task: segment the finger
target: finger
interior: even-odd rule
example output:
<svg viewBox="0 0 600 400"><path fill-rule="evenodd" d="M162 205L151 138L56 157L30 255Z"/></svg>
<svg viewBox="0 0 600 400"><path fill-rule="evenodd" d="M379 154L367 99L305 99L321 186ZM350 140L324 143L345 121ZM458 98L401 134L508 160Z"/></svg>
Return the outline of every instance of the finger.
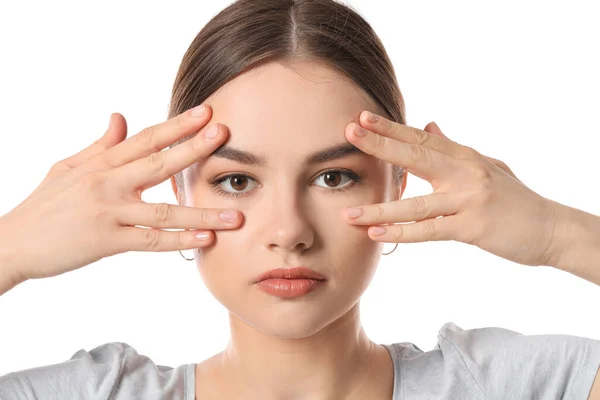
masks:
<svg viewBox="0 0 600 400"><path fill-rule="evenodd" d="M137 134L97 156L94 160L94 164L101 164L106 168L115 168L147 156L153 153L158 152L164 148L185 137L198 131L210 120L211 110L208 105L204 105L204 112L198 117L192 115L193 109L184 112L162 123L145 128Z"/></svg>
<svg viewBox="0 0 600 400"><path fill-rule="evenodd" d="M377 122L369 122L368 115L371 114L367 111L363 111L359 118L360 124L365 128L371 131L379 134L405 143L421 145L427 148L454 158L467 159L472 156L466 147L455 142L445 137L439 128L437 130L443 136L432 134L426 130L422 130L395 122L376 114Z"/></svg>
<svg viewBox="0 0 600 400"><path fill-rule="evenodd" d="M461 209L463 202L463 196L455 193L433 193L433 194L377 204L373 204L357 207L353 207L343 210L343 215L346 221L355 225L372 225L392 223L418 221L435 217L442 216L452 215L456 213ZM354 214L353 210L357 210Z"/></svg>
<svg viewBox="0 0 600 400"><path fill-rule="evenodd" d="M493 164L498 167L511 176L520 182L520 181L508 166L503 162L497 159L481 154L482 158L483 157ZM447 138L435 122L431 122L425 126L425 131L430 133Z"/></svg>
<svg viewBox="0 0 600 400"><path fill-rule="evenodd" d="M204 247L210 245L214 239L214 232L210 231L168 231L156 228L124 227L117 230L115 243L118 243L115 253L123 253L129 251L151 251L155 252L185 250L200 247ZM195 236L200 233L205 239L200 239Z"/></svg>
<svg viewBox="0 0 600 400"><path fill-rule="evenodd" d="M195 137L168 150L156 152L144 158L136 160L117 169L117 173L114 179L121 183L123 186L140 190L144 190L166 180L192 164L207 156L215 150L224 141L227 136L223 131L227 131L220 124L216 124L210 127L217 130L217 136L213 138L206 138L204 133L208 133L211 129L196 135Z"/></svg>
<svg viewBox="0 0 600 400"><path fill-rule="evenodd" d="M455 166L451 157L426 147L420 145L403 142L369 131L354 123L350 123L346 129L345 134L347 139L358 148L364 152L403 168L413 174L434 184L439 179L447 178L453 171ZM358 136L356 132L364 132L366 136Z"/></svg>
<svg viewBox="0 0 600 400"><path fill-rule="evenodd" d="M495 165L515 179L520 182L522 182L516 176L513 172L508 166L507 164L500 160L487 156L482 156L484 157L493 164Z"/></svg>
<svg viewBox="0 0 600 400"><path fill-rule="evenodd" d="M434 121L431 122L425 126L424 130L430 133L446 138L446 137L443 133L439 127Z"/></svg>
<svg viewBox="0 0 600 400"><path fill-rule="evenodd" d="M151 204L143 202L136 202L122 206L115 210L119 223L131 226L141 225L147 227L182 229L202 229L206 230L221 229L231 229L237 227L242 219L241 213L233 209L212 209L182 206L165 203Z"/></svg>
<svg viewBox="0 0 600 400"><path fill-rule="evenodd" d="M456 240L457 227L456 220L457 216L444 216L446 217L432 218L417 222L382 226L375 226L369 227L368 232L370 238L377 241L391 243L411 243L433 241ZM383 229L383 233L375 232L379 229Z"/></svg>
<svg viewBox="0 0 600 400"><path fill-rule="evenodd" d="M79 152L57 163L65 167L64 169L71 169L78 166L95 155L103 152L121 142L127 137L127 125L124 117L118 113L113 113L111 117L108 129L101 138L95 141L95 142Z"/></svg>

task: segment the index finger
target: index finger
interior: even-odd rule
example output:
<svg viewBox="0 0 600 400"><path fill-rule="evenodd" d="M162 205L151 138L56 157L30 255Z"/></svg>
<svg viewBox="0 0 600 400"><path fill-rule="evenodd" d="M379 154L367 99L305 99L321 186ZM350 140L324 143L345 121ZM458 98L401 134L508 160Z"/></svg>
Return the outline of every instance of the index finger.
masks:
<svg viewBox="0 0 600 400"><path fill-rule="evenodd" d="M347 126L345 133L347 140L360 150L368 154L401 167L412 174L430 182L435 187L438 180L449 176L454 170L454 166L453 161L457 161L444 154L417 144L406 143L365 129L353 122Z"/></svg>
<svg viewBox="0 0 600 400"><path fill-rule="evenodd" d="M211 117L211 108L207 104L203 104L182 113L162 123L148 127L133 136L111 148L110 148L94 157L92 163L100 162L113 168L119 167L159 151L174 143L178 140L197 132L207 124Z"/></svg>
<svg viewBox="0 0 600 400"><path fill-rule="evenodd" d="M378 115L376 115L367 111L363 111L359 117L360 124L367 129L384 136L401 141L406 143L419 145L449 156L460 159L467 158L468 152L464 146L449 139L432 134L424 130L401 124ZM370 115L377 118L370 119Z"/></svg>
<svg viewBox="0 0 600 400"><path fill-rule="evenodd" d="M206 138L205 134L198 134L193 138L168 150L154 153L148 157L142 158L114 170L116 176L112 178L117 180L127 187L132 187L139 190L145 190L150 187L154 186L202 159L208 156L220 146L226 138L221 132L220 124L215 124L204 133L212 131L217 135Z"/></svg>

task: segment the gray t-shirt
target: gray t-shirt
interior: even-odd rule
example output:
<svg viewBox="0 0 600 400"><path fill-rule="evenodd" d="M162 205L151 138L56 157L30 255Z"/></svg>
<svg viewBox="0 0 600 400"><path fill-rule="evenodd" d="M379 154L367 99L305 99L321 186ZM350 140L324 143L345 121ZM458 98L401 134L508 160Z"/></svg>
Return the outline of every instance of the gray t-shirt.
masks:
<svg viewBox="0 0 600 400"><path fill-rule="evenodd" d="M394 367L394 391L392 400L467 399L486 399L587 400L600 362L600 341L577 336L550 334L542 335L525 335L503 328L492 327L464 330L448 321L438 332L438 343L432 350L424 352L412 343L406 342L384 345L392 356ZM194 400L195 390L194 364L185 364L175 367L157 365L148 357L138 354L134 348L124 343L115 342L102 345L90 351L79 350L66 362L11 373L0 377L0 400L62 399L163 399Z"/></svg>

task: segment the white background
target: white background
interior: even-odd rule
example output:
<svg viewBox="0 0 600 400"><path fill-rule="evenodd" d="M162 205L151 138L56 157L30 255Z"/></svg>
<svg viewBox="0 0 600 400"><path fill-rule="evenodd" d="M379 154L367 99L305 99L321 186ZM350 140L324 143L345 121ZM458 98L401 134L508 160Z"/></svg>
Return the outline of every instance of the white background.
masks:
<svg viewBox="0 0 600 400"><path fill-rule="evenodd" d="M506 162L524 183L545 197L599 215L598 183L598 121L600 105L599 17L595 2L573 1L552 5L548 2L409 1L355 0L349 2L375 27L392 59L406 103L408 125L422 128L433 119L450 138ZM0 215L5 214L31 193L54 162L77 152L104 134L111 112L121 112L129 123L129 136L166 119L171 87L182 56L201 27L230 1L198 1L142 3L107 1L85 4L73 1L2 2L0 6ZM0 373L65 361L80 348L89 349L110 341L127 342L162 365L198 362L223 349L229 337L227 311L208 293L193 263L184 261L177 252L161 253L130 252L105 259L77 271L49 279L26 282L0 297ZM489 326L502 327L528 334L561 333L600 339L600 286L550 267L526 267L500 258L469 245L452 241L400 245L393 255L382 257L382 264L362 300L363 323L372 340L381 343L410 341L427 351L435 345L440 325L449 320L465 329ZM168 180L144 193L144 201L176 203ZM430 184L411 175L404 198L432 192Z"/></svg>

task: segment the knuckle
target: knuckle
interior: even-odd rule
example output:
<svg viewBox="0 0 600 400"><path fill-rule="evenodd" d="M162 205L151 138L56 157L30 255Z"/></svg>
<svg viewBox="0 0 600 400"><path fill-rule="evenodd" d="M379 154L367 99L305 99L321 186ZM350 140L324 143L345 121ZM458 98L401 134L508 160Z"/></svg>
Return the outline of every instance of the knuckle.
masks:
<svg viewBox="0 0 600 400"><path fill-rule="evenodd" d="M203 144L207 142L197 140L195 139L197 134L198 133L193 133L195 134L190 135L185 138L186 144L188 146L188 150L191 152L195 152L199 149L200 149L204 148Z"/></svg>
<svg viewBox="0 0 600 400"><path fill-rule="evenodd" d="M395 133L396 129L396 125L395 122L387 119L385 119L385 127L384 129L387 134L391 134Z"/></svg>
<svg viewBox="0 0 600 400"><path fill-rule="evenodd" d="M387 141L385 137L381 135L377 135L376 133L375 138L375 148L378 154L380 154L384 151L385 147Z"/></svg>
<svg viewBox="0 0 600 400"><path fill-rule="evenodd" d="M382 205L381 204L377 204L375 207L375 216L376 220L381 220L384 216L384 209Z"/></svg>
<svg viewBox="0 0 600 400"><path fill-rule="evenodd" d="M500 160L496 160L497 166L503 170L506 171L510 171L510 169L508 165L504 162Z"/></svg>
<svg viewBox="0 0 600 400"><path fill-rule="evenodd" d="M91 192L97 190L102 183L102 179L99 173L93 172L83 174L79 178L79 182L87 191Z"/></svg>
<svg viewBox="0 0 600 400"><path fill-rule="evenodd" d="M492 178L490 170L487 166L479 162L475 162L470 165L469 170L470 174L475 180L481 184L483 188L487 188L491 182Z"/></svg>
<svg viewBox="0 0 600 400"><path fill-rule="evenodd" d="M414 132L415 139L417 144L421 146L422 146L431 139L431 135L423 131L415 129Z"/></svg>
<svg viewBox="0 0 600 400"><path fill-rule="evenodd" d="M218 215L215 215L215 213L210 213L203 209L200 213L200 222L202 227L206 227L210 225L213 220L219 220Z"/></svg>
<svg viewBox="0 0 600 400"><path fill-rule="evenodd" d="M424 221L424 227L423 225L425 235L427 238L431 238L435 239L437 236L436 218L432 218Z"/></svg>
<svg viewBox="0 0 600 400"><path fill-rule="evenodd" d="M157 203L152 208L152 219L161 224L166 224L171 220L172 216L173 209L171 204L165 203Z"/></svg>
<svg viewBox="0 0 600 400"><path fill-rule="evenodd" d="M396 224L398 225L394 225L394 227L393 240L396 242L401 242L403 237L404 232L403 231L403 226L400 224Z"/></svg>
<svg viewBox="0 0 600 400"><path fill-rule="evenodd" d="M137 142L144 148L154 149L156 151L161 150L157 148L156 137L156 130L155 126L151 126L145 128L136 135L135 136Z"/></svg>
<svg viewBox="0 0 600 400"><path fill-rule="evenodd" d="M175 246L179 249L185 249L187 244L186 236L187 236L185 231L183 232L179 232L178 236L177 234L176 237L176 241Z"/></svg>
<svg viewBox="0 0 600 400"><path fill-rule="evenodd" d="M150 228L148 229L144 229L144 234L143 232L146 248L150 250L158 250L161 240L162 233L160 229Z"/></svg>
<svg viewBox="0 0 600 400"><path fill-rule="evenodd" d="M412 165L425 163L428 161L429 155L429 154L426 148L422 146L416 144L412 144L411 146L410 144L410 154Z"/></svg>
<svg viewBox="0 0 600 400"><path fill-rule="evenodd" d="M411 202L409 203L410 205L412 215L419 219L420 219L427 215L429 210L429 206L427 200L422 196L418 196L413 198Z"/></svg>
<svg viewBox="0 0 600 400"><path fill-rule="evenodd" d="M119 164L113 161L109 154L105 153L101 153L95 156L94 156L88 160L91 165L100 169L105 170L117 168Z"/></svg>
<svg viewBox="0 0 600 400"><path fill-rule="evenodd" d="M185 125L184 119L187 119L187 116L183 113L181 114L177 115L175 118L176 129L179 130L186 128L186 123Z"/></svg>
<svg viewBox="0 0 600 400"><path fill-rule="evenodd" d="M165 164L165 152L160 151L150 154L146 159L150 169L157 172L162 170L164 168Z"/></svg>
<svg viewBox="0 0 600 400"><path fill-rule="evenodd" d="M93 154L100 154L108 150L109 146L108 145L101 142L100 139L93 141L93 146L95 146L98 150Z"/></svg>
<svg viewBox="0 0 600 400"><path fill-rule="evenodd" d="M64 171L70 169L64 162L64 160L61 160L52 165L49 171L49 173L54 174L56 174Z"/></svg>
<svg viewBox="0 0 600 400"><path fill-rule="evenodd" d="M95 221L100 224L106 224L107 220L112 222L114 219L114 212L111 208L106 206L100 203L93 207L89 211L89 216L91 220Z"/></svg>
<svg viewBox="0 0 600 400"><path fill-rule="evenodd" d="M460 158L463 158L471 160L475 160L480 159L481 155L478 151L471 147L467 146L463 146L460 150L460 155L459 153Z"/></svg>
<svg viewBox="0 0 600 400"><path fill-rule="evenodd" d="M488 208L490 204L492 204L494 197L493 192L489 191L480 191L471 197L470 202L475 210L484 210Z"/></svg>
<svg viewBox="0 0 600 400"><path fill-rule="evenodd" d="M112 183L111 179L105 176L105 174L100 171L93 171L91 172L87 172L75 178L81 186L83 196L87 199L93 202L104 201L113 197L114 197L115 193L114 187L111 187Z"/></svg>

